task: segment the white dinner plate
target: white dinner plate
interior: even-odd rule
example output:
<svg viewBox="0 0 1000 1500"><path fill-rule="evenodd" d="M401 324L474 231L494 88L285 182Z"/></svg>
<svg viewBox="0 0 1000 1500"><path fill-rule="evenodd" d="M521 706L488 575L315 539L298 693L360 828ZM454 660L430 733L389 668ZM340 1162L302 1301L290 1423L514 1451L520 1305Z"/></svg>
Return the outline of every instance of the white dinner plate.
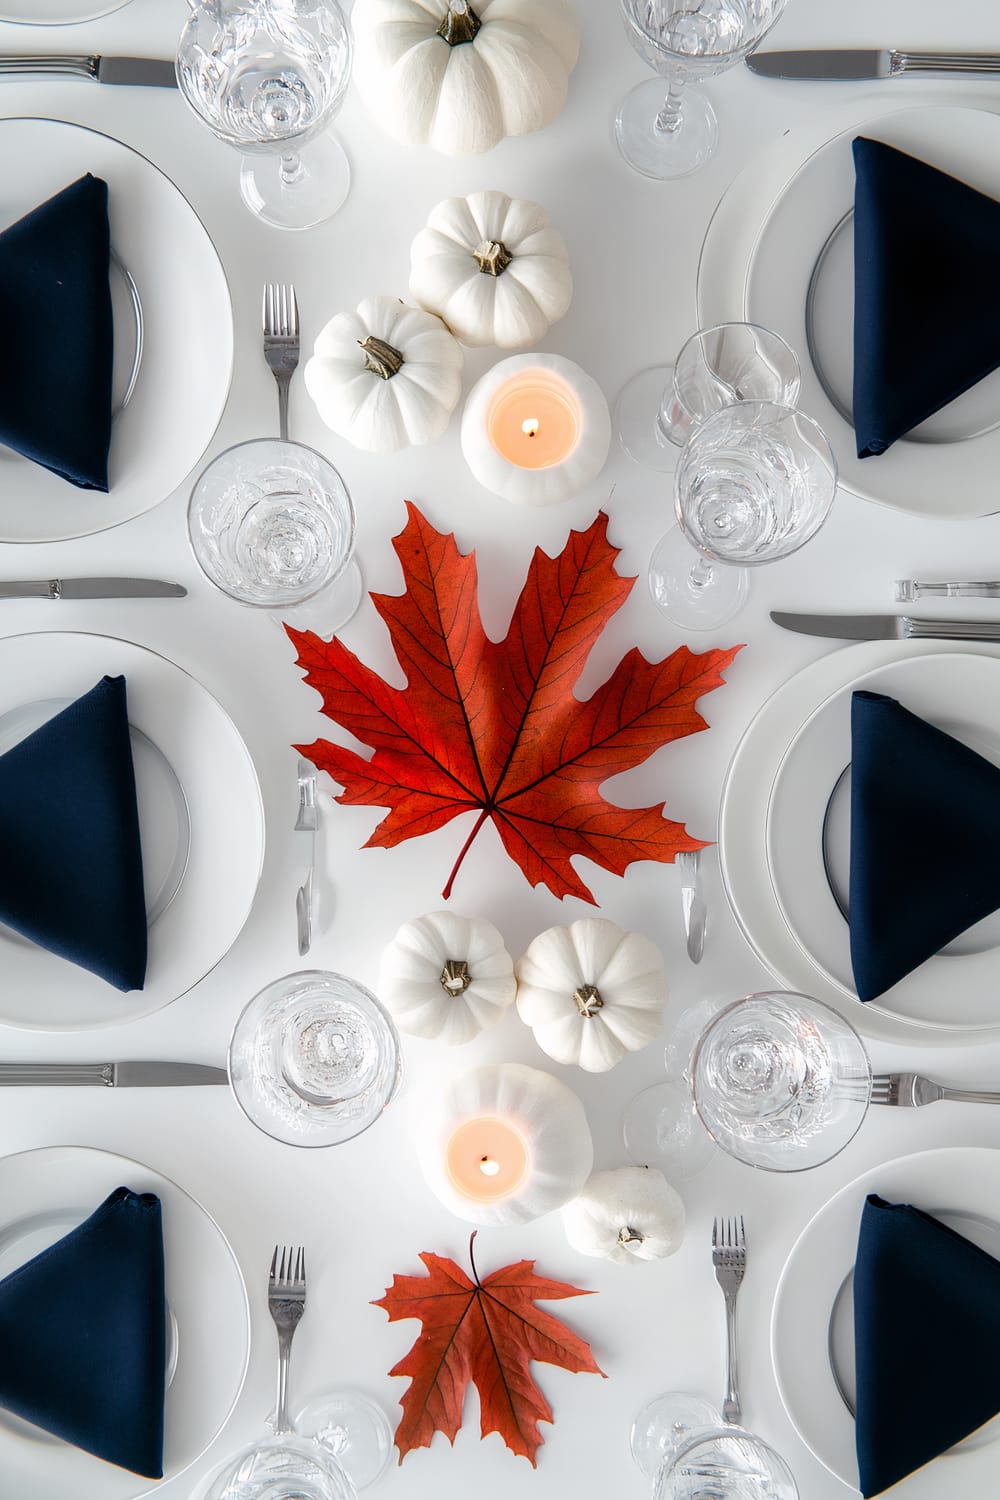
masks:
<svg viewBox="0 0 1000 1500"><path fill-rule="evenodd" d="M918 515L978 516L998 509L995 475L1000 461L1000 371L993 374L880 456L859 460L849 410L853 363L853 241L851 213L854 199L853 139L859 134L873 137L921 159L994 198L1000 198L1000 115L980 110L942 107L909 109L850 126L807 158L768 211L748 263L744 293L744 318L777 331L798 353L802 367L801 406L826 430L837 459L841 486L858 496Z"/></svg>
<svg viewBox="0 0 1000 1500"><path fill-rule="evenodd" d="M109 465L110 493L82 490L6 448L0 448L0 542L33 542L73 538L98 532L145 513L172 493L196 467L212 438L227 401L233 365L233 321L229 290L219 258L201 222L175 185L145 157L117 140L84 127L50 119L0 118L0 231L87 172L108 181L111 236L114 251L134 281L141 307L143 348L136 383L127 405L114 415ZM116 345L135 346L135 320L122 295L116 295ZM112 288L120 293L120 275L112 273Z"/></svg>
<svg viewBox="0 0 1000 1500"><path fill-rule="evenodd" d="M147 1166L105 1151L69 1146L43 1148L0 1158L0 1275L4 1277L80 1224L118 1186L156 1194L162 1202L165 1286L169 1315L163 1481L149 1480L99 1459L0 1409L0 1466L4 1494L39 1500L130 1500L148 1494L192 1465L221 1432L243 1387L249 1356L250 1324L246 1288L236 1259L220 1228L200 1204L175 1183Z"/></svg>
<svg viewBox="0 0 1000 1500"><path fill-rule="evenodd" d="M74 1030L132 1020L160 1008L191 988L224 956L243 927L256 894L264 851L264 819L257 777L244 742L220 704L188 672L158 654L122 639L82 633L47 632L0 638L0 750L9 747L65 704L90 690L105 675L125 674L132 739L142 747L135 760L144 875L148 872L149 949L145 989L127 993L0 926L0 1022L31 1029Z"/></svg>
<svg viewBox="0 0 1000 1500"><path fill-rule="evenodd" d="M858 1482L853 1415L848 1404L853 1395L853 1335L848 1297L863 1206L868 1193L877 1193L890 1202L907 1202L944 1221L993 1255L1000 1251L1000 1152L988 1148L952 1147L918 1153L872 1168L831 1198L805 1227L789 1254L777 1286L771 1321L771 1352L776 1381L789 1418L806 1445L825 1467L855 1490ZM995 1419L948 1452L956 1453L995 1441L1000 1434L1000 1419ZM942 1491L948 1481L941 1471Z"/></svg>
<svg viewBox="0 0 1000 1500"><path fill-rule="evenodd" d="M19 0L19 4L11 0L0 0L0 22L8 22L39 25L62 25L89 21L109 14L126 6L130 0Z"/></svg>
<svg viewBox="0 0 1000 1500"><path fill-rule="evenodd" d="M772 787L767 816L767 854L773 889L788 927L809 958L846 997L857 1000L851 963L848 919L850 819L851 699L857 689L886 694L1000 766L1000 659L973 655L940 654L893 661L836 690L812 712L784 754ZM980 1030L1000 1021L1000 913L992 913L869 1005L916 1023L943 1028ZM945 849L927 849L927 865L944 882L955 877ZM924 873L908 869L898 872L902 885Z"/></svg>

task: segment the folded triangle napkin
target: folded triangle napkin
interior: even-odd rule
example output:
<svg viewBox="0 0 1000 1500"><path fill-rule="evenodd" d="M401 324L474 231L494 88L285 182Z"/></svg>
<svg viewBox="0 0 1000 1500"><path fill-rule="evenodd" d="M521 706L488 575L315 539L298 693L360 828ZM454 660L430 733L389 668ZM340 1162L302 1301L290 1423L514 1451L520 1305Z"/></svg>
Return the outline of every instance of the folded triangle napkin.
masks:
<svg viewBox="0 0 1000 1500"><path fill-rule="evenodd" d="M108 184L87 174L0 233L0 296L5 344L18 355L0 363L0 442L81 488L107 491L112 411L113 326L109 279Z"/></svg>
<svg viewBox="0 0 1000 1500"><path fill-rule="evenodd" d="M850 844L850 948L855 987L862 1002L875 999L964 931L1000 906L1000 769L951 736L907 710L893 698L861 690L852 695L851 829ZM946 870L938 861L942 851L948 853Z"/></svg>
<svg viewBox="0 0 1000 1500"><path fill-rule="evenodd" d="M166 1318L161 1208L159 1197L118 1187L82 1224L0 1282L0 1405L28 1421L109 1462L151 1478L162 1478L166 1344Z"/></svg>
<svg viewBox="0 0 1000 1500"><path fill-rule="evenodd" d="M957 179L882 142L859 137L854 140L855 192L854 246L855 272L853 416L859 458L882 454L895 441L1000 366L1000 303L992 294L1000 252L1000 204Z"/></svg>
<svg viewBox="0 0 1000 1500"><path fill-rule="evenodd" d="M140 838L124 677L106 678L0 757L0 921L34 942L96 974L123 991L143 988L147 953L147 931Z"/></svg>
<svg viewBox="0 0 1000 1500"><path fill-rule="evenodd" d="M911 1205L889 1203L874 1193L868 1197L862 1215L854 1275L856 1394L856 1441L861 1493L866 1497L877 1495L972 1433L1000 1411L1000 1262L951 1228Z"/></svg>

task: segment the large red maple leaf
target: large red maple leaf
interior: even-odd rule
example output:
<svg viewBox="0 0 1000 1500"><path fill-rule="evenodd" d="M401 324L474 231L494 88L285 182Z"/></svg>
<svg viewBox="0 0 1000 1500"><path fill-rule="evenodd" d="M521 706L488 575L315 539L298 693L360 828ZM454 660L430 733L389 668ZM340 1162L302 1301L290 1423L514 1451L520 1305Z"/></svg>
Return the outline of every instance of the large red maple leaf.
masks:
<svg viewBox="0 0 1000 1500"><path fill-rule="evenodd" d="M587 701L573 693L591 647L636 581L617 574L604 512L583 532L571 532L563 552L553 559L536 548L504 642L487 638L478 611L475 554L461 555L452 536L441 534L409 503L407 525L393 541L407 584L402 596L372 594L408 682L403 690L389 686L341 643L287 627L307 682L322 695L324 713L375 751L370 760L324 739L296 748L343 787L338 802L389 808L365 846L388 847L439 828L463 812L480 810L442 893L446 899L467 850L487 819L493 820L506 851L533 885L544 884L557 896L573 895L595 902L570 862L580 854L619 875L635 860L672 861L677 852L706 847L657 807L622 809L604 800L598 789L608 777L639 764L663 744L707 727L695 704L702 695L718 687L740 647L694 654L683 646L656 664L633 648Z"/></svg>
<svg viewBox="0 0 1000 1500"><path fill-rule="evenodd" d="M535 1454L544 1441L537 1422L554 1422L552 1410L529 1371L531 1361L543 1361L570 1371L602 1374L588 1345L553 1316L537 1308L534 1302L586 1295L581 1289L535 1275L533 1261L519 1261L480 1279L471 1280L453 1260L426 1252L419 1254L428 1276L395 1276L384 1297L372 1303L386 1310L390 1320L419 1319L423 1327L410 1351L388 1373L410 1377L411 1383L401 1399L402 1414L395 1438L401 1461L412 1449L429 1446L435 1430L443 1432L452 1444L462 1423L463 1404L470 1381L479 1392L482 1436L496 1430L510 1449L536 1465Z"/></svg>

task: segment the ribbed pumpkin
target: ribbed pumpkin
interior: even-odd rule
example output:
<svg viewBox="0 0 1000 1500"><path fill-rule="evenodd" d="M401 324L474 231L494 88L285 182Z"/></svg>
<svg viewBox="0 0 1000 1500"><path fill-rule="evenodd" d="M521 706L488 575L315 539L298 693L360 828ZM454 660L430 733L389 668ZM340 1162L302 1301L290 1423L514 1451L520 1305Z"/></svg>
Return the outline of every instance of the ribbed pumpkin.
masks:
<svg viewBox="0 0 1000 1500"><path fill-rule="evenodd" d="M483 918L468 918L447 910L423 915L404 924L382 954L379 995L401 1030L413 1035L454 1044L465 1043L501 1019L514 1000L516 987L512 960L495 925Z"/></svg>

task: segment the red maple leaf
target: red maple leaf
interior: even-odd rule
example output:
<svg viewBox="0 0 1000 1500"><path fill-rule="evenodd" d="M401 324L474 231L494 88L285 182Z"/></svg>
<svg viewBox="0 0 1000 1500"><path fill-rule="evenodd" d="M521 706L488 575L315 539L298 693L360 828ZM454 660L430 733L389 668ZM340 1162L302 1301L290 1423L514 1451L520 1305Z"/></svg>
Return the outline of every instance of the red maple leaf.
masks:
<svg viewBox="0 0 1000 1500"><path fill-rule="evenodd" d="M554 1422L552 1410L530 1373L530 1362L543 1361L570 1371L602 1374L587 1344L553 1316L535 1307L535 1302L591 1294L534 1274L534 1261L521 1260L479 1280L472 1255L473 1232L469 1245L474 1281L453 1260L426 1252L419 1254L428 1276L395 1276L384 1297L372 1303L385 1309L391 1321L418 1318L424 1326L411 1349L390 1371L390 1375L410 1376L411 1382L400 1402L403 1412L394 1438L401 1460L410 1450L430 1446L434 1431L442 1431L452 1444L461 1425L464 1399L471 1380L480 1397L481 1437L496 1430L510 1449L536 1465L535 1454L544 1441L537 1422Z"/></svg>
<svg viewBox="0 0 1000 1500"><path fill-rule="evenodd" d="M508 853L533 885L544 884L556 895L595 900L570 863L578 854L619 875L635 860L672 861L677 852L706 847L657 807L622 809L604 800L598 789L609 776L638 765L663 744L708 727L694 705L701 696L719 686L739 647L695 654L682 646L658 663L649 663L636 648L628 652L609 679L584 703L572 691L591 648L636 581L617 574L604 512L583 532L571 532L564 551L553 559L536 548L504 642L487 638L478 611L475 555L459 553L453 536L439 534L410 503L407 525L394 542L407 585L402 596L372 595L408 681L404 690L389 686L341 643L287 627L308 683L321 693L324 713L374 750L371 760L323 739L297 749L344 787L338 802L389 808L365 846L389 847L442 826L463 812L480 810L442 894L447 898L466 852L485 821L491 818Z"/></svg>

